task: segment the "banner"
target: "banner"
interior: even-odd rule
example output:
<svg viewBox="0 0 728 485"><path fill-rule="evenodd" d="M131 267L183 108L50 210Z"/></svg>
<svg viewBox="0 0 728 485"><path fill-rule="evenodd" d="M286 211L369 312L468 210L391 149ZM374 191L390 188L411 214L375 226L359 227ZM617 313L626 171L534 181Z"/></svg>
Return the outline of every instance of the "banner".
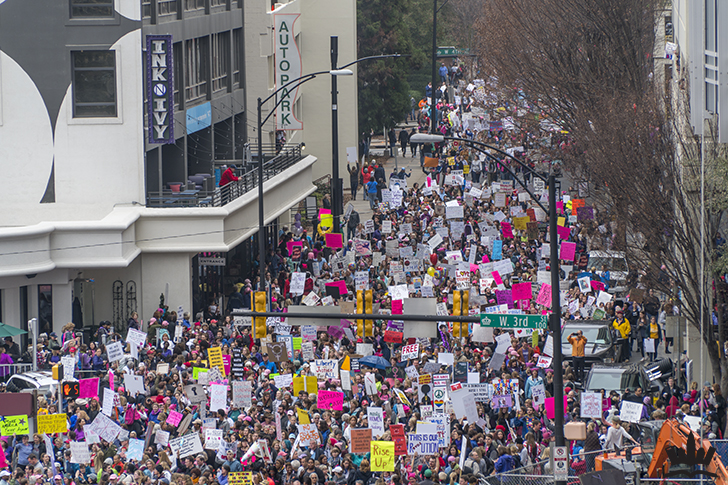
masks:
<svg viewBox="0 0 728 485"><path fill-rule="evenodd" d="M279 89L294 80L300 78L302 74L301 55L295 40L294 25L300 14L274 14L275 56L275 86ZM297 119L294 114L294 107L299 89L295 82L287 88L282 89L279 95L281 101L276 110L276 129L281 130L303 130L302 122Z"/></svg>
<svg viewBox="0 0 728 485"><path fill-rule="evenodd" d="M146 81L148 105L149 144L159 144L174 143L174 119L173 44L171 35L146 35L146 68L147 77Z"/></svg>

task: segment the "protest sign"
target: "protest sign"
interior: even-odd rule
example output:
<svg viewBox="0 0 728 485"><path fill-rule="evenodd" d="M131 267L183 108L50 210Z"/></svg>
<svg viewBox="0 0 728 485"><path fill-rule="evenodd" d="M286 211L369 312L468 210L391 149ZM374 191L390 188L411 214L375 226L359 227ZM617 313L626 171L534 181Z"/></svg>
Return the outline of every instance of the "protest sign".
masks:
<svg viewBox="0 0 728 485"><path fill-rule="evenodd" d="M351 433L350 452L360 454L368 453L370 450L370 443L372 439L372 432L371 428L367 428L357 429L352 428Z"/></svg>
<svg viewBox="0 0 728 485"><path fill-rule="evenodd" d="M169 441L169 445L172 451L172 455L177 457L177 459L181 459L193 455L204 452L202 444L199 435L196 433L190 433L186 435Z"/></svg>
<svg viewBox="0 0 728 485"><path fill-rule="evenodd" d="M367 409L367 415L369 428L372 430L372 434L375 439L383 435L385 431L384 426L384 422L383 411L381 407L377 407L369 406Z"/></svg>
<svg viewBox="0 0 728 485"><path fill-rule="evenodd" d="M87 442L70 441L71 458L70 463L85 464L89 464L91 461L91 457L89 451Z"/></svg>
<svg viewBox="0 0 728 485"><path fill-rule="evenodd" d="M395 444L391 441L371 441L371 471L384 471L393 472L395 469Z"/></svg>
<svg viewBox="0 0 728 485"><path fill-rule="evenodd" d="M437 433L411 433L407 435L407 455L432 455L437 454L438 450L439 442Z"/></svg>
<svg viewBox="0 0 728 485"><path fill-rule="evenodd" d="M587 418L602 419L602 410L601 395L600 393L586 392L581 392L581 404L580 409L582 418Z"/></svg>
<svg viewBox="0 0 728 485"><path fill-rule="evenodd" d="M28 415L14 415L12 416L3 416L0 422L0 432L3 437L9 437L15 435L29 434Z"/></svg>
<svg viewBox="0 0 728 485"><path fill-rule="evenodd" d="M343 411L344 392L320 390L318 394L318 401L317 405L319 409L323 409Z"/></svg>
<svg viewBox="0 0 728 485"><path fill-rule="evenodd" d="M38 434L45 434L64 433L68 431L67 424L67 415L65 414L38 415L37 420Z"/></svg>

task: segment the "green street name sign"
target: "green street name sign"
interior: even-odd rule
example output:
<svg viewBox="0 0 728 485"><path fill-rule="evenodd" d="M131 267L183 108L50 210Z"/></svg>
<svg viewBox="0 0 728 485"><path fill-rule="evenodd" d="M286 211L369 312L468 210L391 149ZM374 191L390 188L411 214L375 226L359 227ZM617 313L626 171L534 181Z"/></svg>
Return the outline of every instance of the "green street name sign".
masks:
<svg viewBox="0 0 728 485"><path fill-rule="evenodd" d="M519 315L497 314L481 314L481 327L511 328L516 329L522 329L526 328L535 329L546 329L548 326L548 315Z"/></svg>
<svg viewBox="0 0 728 485"><path fill-rule="evenodd" d="M454 47L438 47L436 53L437 51L437 57L447 57L466 56L470 54L470 49L461 49Z"/></svg>

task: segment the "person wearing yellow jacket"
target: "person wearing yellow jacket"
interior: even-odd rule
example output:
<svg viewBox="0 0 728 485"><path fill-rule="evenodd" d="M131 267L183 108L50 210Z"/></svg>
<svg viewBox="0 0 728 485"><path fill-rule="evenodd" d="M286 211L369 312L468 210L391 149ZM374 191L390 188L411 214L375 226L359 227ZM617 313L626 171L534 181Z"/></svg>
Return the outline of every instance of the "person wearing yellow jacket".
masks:
<svg viewBox="0 0 728 485"><path fill-rule="evenodd" d="M619 337L618 341L621 349L619 361L621 362L629 360L630 356L629 336L631 332L631 326L628 320L625 318L621 307L617 307L615 310L616 317L612 324L613 328L619 332Z"/></svg>

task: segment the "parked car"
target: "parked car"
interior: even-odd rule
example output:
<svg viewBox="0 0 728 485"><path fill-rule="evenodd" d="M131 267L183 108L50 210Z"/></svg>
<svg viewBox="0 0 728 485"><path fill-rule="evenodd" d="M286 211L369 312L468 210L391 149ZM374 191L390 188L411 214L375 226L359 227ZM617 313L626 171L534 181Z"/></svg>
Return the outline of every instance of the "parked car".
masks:
<svg viewBox="0 0 728 485"><path fill-rule="evenodd" d="M629 270L627 260L624 252L618 251L603 251L595 250L589 252L588 269L595 268L596 272L600 274L604 265L610 273L608 292L619 297L624 295L627 291L626 282Z"/></svg>
<svg viewBox="0 0 728 485"><path fill-rule="evenodd" d="M585 361L588 366L594 363L613 363L615 360L615 353L617 350L616 342L612 337L608 321L582 321L567 321L562 330L562 355L564 360L572 360L572 347L568 340L569 335L580 330L587 339L585 347Z"/></svg>
<svg viewBox="0 0 728 485"><path fill-rule="evenodd" d="M607 394L611 391L617 391L621 396L627 388L633 391L638 387L641 387L645 395L659 393L662 387L660 380L651 382L647 374L642 366L638 364L595 364L589 372L583 387L585 391L594 392L605 390Z"/></svg>
<svg viewBox="0 0 728 485"><path fill-rule="evenodd" d="M7 383L7 392L30 392L37 390L40 395L57 392L57 381L53 379L51 371L42 371L32 372L11 375Z"/></svg>

